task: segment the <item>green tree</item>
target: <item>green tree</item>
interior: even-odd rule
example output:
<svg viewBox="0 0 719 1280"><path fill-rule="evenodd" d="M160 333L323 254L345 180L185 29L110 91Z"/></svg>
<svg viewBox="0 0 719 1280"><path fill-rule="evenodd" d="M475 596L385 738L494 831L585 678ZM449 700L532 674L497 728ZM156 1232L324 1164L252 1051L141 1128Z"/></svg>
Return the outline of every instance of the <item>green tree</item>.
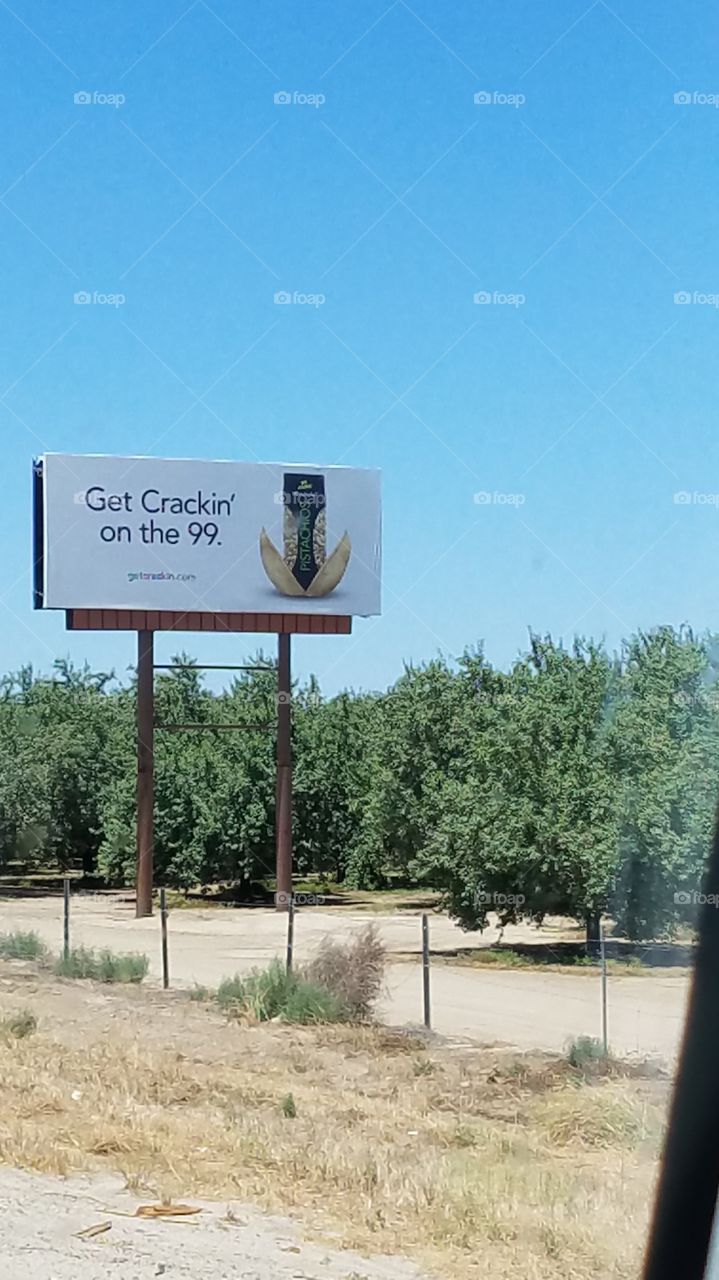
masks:
<svg viewBox="0 0 719 1280"><path fill-rule="evenodd" d="M422 856L440 820L443 787L466 776L468 744L468 713L461 682L443 659L437 659L422 666L407 666L395 685L377 700L376 713L368 743L370 769L359 832L349 860L348 880L361 887L377 887L398 879L405 881L420 878L426 883L434 883L434 865Z"/></svg>
<svg viewBox="0 0 719 1280"><path fill-rule="evenodd" d="M552 911L590 921L604 907L613 873L616 842L612 822L612 791L607 742L607 717L618 673L602 648L578 638L569 652L548 638L532 636L530 651L505 675L493 671L480 655L464 655L462 683L471 713L470 762L464 778L448 779L443 788L440 819L422 860L436 867L447 885L450 908L466 926L482 926L489 910L496 910L505 923L526 916L539 920Z"/></svg>
<svg viewBox="0 0 719 1280"><path fill-rule="evenodd" d="M650 937L670 932L681 922L693 922L697 911L693 895L700 891L713 828L719 772L719 708L716 689L717 655L715 644L697 639L689 629L662 628L634 637L626 647L621 693L612 728L613 774L617 780L617 829L618 849L616 883L611 906L621 929L633 938Z"/></svg>
<svg viewBox="0 0 719 1280"><path fill-rule="evenodd" d="M312 679L305 690L299 690L293 697L294 796L295 851L296 866L300 874L310 871L332 874L338 882L344 880L357 844L367 801L373 784L371 746L375 725L378 698L374 695L345 693L323 702L317 681Z"/></svg>

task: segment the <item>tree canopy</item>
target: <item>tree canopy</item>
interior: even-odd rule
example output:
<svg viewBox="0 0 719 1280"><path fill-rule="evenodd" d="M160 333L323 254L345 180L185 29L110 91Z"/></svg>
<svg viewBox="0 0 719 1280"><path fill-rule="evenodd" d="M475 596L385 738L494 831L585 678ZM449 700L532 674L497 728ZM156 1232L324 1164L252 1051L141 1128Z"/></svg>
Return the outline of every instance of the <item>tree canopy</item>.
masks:
<svg viewBox="0 0 719 1280"><path fill-rule="evenodd" d="M469 649L454 663L440 657L406 670L381 694L347 691L326 699L314 677L293 689L294 815L295 870L302 875L316 872L364 889L399 883L442 889L450 912L466 926L482 926L491 910L505 922L559 912L587 922L609 912L629 937L664 936L694 917L713 823L719 761L718 645L713 637L697 637L687 628L662 627L630 638L616 654L581 636L567 648L536 634L508 671L496 670L479 649ZM112 885L133 881L135 853L135 685L58 660L49 680L27 667L0 680L0 869L79 869ZM272 877L274 861L275 677L271 670L244 672L220 693L211 692L185 654L155 678L159 723L229 723L271 727L224 733L158 733L156 755L156 873L158 882L183 888L210 883L245 885Z"/></svg>

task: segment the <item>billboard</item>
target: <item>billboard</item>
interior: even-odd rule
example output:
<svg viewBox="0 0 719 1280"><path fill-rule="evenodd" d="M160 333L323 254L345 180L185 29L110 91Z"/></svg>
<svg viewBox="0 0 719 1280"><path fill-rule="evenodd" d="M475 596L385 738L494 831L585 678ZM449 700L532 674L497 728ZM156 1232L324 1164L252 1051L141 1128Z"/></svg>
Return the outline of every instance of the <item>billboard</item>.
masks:
<svg viewBox="0 0 719 1280"><path fill-rule="evenodd" d="M54 609L104 608L228 612L302 613L369 616L380 613L381 523L380 471L337 466L63 454L45 454L35 462L35 607Z"/></svg>

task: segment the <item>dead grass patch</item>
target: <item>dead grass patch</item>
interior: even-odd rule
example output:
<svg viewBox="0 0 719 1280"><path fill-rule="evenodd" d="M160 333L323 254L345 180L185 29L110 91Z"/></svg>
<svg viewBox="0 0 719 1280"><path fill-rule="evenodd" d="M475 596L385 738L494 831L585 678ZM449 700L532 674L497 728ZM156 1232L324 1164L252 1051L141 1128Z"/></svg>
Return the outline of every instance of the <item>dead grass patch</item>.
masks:
<svg viewBox="0 0 719 1280"><path fill-rule="evenodd" d="M594 1090L572 1089L562 1092L555 1097L542 1099L533 1109L532 1115L536 1124L544 1129L550 1142L557 1147L583 1146L599 1148L632 1149L647 1141L656 1141L661 1131L663 1116L657 1105L625 1084L610 1089L606 1086Z"/></svg>

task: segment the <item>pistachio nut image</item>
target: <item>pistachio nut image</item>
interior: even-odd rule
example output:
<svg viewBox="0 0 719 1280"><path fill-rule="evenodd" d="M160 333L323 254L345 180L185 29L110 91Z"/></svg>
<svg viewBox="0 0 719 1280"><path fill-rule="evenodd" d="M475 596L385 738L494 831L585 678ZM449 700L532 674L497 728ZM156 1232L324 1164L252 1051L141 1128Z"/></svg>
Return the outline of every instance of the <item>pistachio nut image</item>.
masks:
<svg viewBox="0 0 719 1280"><path fill-rule="evenodd" d="M259 550L264 570L277 591L286 596L316 598L324 597L332 592L343 578L351 556L351 544L347 530L334 550L328 557L326 547L326 504L324 475L288 474L284 476L282 495L283 509L283 552L277 549L263 527L260 534Z"/></svg>

